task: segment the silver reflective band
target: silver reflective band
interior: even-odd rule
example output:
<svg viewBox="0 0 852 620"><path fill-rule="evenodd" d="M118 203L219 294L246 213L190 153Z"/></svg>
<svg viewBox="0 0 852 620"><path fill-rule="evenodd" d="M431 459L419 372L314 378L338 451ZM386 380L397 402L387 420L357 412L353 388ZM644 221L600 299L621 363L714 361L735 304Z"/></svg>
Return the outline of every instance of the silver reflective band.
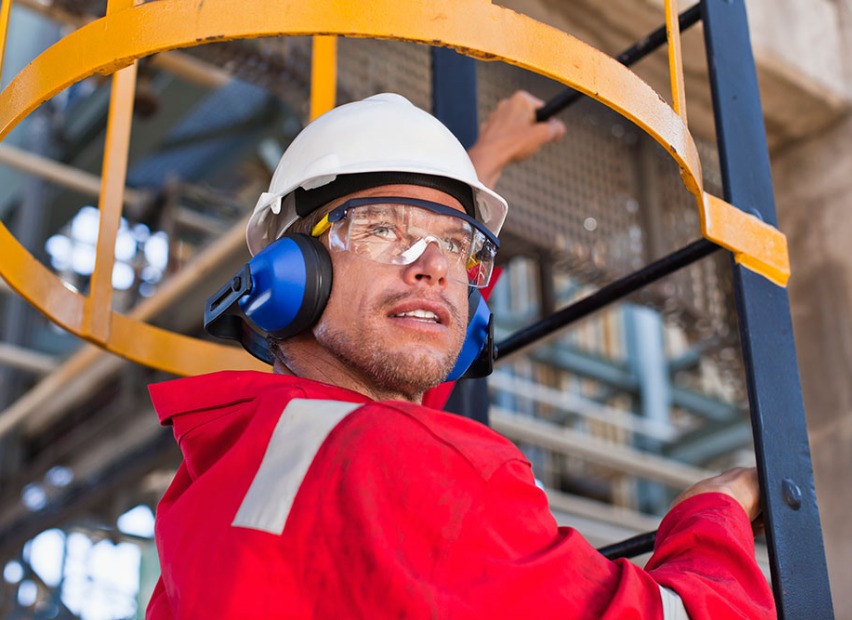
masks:
<svg viewBox="0 0 852 620"><path fill-rule="evenodd" d="M441 251L448 264L447 278L478 288L484 287L489 283L497 247L496 238L477 221L459 210L437 203L410 198L372 197L350 200L331 211L312 232L316 236L329 231L329 248L334 251L346 251L361 255L383 264L408 265L418 260L433 243Z"/></svg>
<svg viewBox="0 0 852 620"><path fill-rule="evenodd" d="M310 466L326 438L336 425L361 404L326 400L292 399L285 407L271 436L261 464L247 492L233 521L232 526L254 529L280 535L283 531L297 493Z"/></svg>
<svg viewBox="0 0 852 620"><path fill-rule="evenodd" d="M690 620L689 616L679 595L671 589L659 586L662 600L663 610L663 616L664 620Z"/></svg>

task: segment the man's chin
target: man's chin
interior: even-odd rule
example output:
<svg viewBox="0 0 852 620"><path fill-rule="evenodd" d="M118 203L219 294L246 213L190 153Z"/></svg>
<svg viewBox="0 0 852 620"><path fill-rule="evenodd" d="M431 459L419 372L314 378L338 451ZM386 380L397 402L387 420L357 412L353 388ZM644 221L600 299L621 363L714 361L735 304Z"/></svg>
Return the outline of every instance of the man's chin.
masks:
<svg viewBox="0 0 852 620"><path fill-rule="evenodd" d="M414 342L408 339L392 338L380 331L368 329L353 331L334 330L321 323L314 332L318 344L340 361L350 374L358 375L377 392L401 394L418 397L422 392L443 382L452 370L461 347L463 334L459 334L451 339L424 339Z"/></svg>
<svg viewBox="0 0 852 620"><path fill-rule="evenodd" d="M430 347L419 347L416 349L408 348L400 351L388 352L383 365L378 371L378 379L384 383L390 388L394 388L405 393L421 393L443 382L452 370L455 364L456 356L449 356L445 353L432 352Z"/></svg>

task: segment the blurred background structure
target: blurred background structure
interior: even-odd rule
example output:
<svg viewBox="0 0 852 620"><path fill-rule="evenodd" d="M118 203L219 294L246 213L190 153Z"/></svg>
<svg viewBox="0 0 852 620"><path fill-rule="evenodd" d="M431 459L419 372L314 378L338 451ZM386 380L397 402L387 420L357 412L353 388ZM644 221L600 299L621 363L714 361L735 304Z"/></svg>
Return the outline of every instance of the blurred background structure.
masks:
<svg viewBox="0 0 852 620"><path fill-rule="evenodd" d="M715 471L754 460L728 255L720 252L498 364L489 384L491 425L523 447L561 523L573 525L599 546L654 528L677 491ZM50 323L0 282L0 616L12 618L140 618L158 572L152 538L153 512L181 458L169 430L159 428L144 386L170 376L105 353ZM114 307L124 313L149 303L148 322L201 338L202 303L249 258L240 240L245 217L266 185L280 155L308 118L312 41L298 37L214 43L142 59L138 71L124 211L115 248ZM789 289L828 564L837 618L852 618L852 590L847 566L852 558L852 491L845 479L852 466L852 330L852 219L847 206L852 180L852 0L747 0L781 227L789 239L792 271ZM579 101L560 116L569 127L566 139L506 172L497 187L512 204L500 253L504 274L492 297L498 340L611 281L699 238L698 214L671 158L653 140L622 117L590 99ZM0 218L25 247L76 290L87 291L94 268L99 180L110 91L110 80L92 76L40 106L0 144ZM425 45L345 38L338 42L338 102L395 90L428 110L432 102L431 52ZM663 0L495 0L614 55L663 23ZM3 84L60 37L105 13L104 0L15 0L3 66ZM698 142L707 190L721 194L701 24L682 34L690 130ZM477 95L480 116L519 87L547 100L564 87L506 64L478 62ZM632 67L655 91L669 93L665 47Z"/></svg>

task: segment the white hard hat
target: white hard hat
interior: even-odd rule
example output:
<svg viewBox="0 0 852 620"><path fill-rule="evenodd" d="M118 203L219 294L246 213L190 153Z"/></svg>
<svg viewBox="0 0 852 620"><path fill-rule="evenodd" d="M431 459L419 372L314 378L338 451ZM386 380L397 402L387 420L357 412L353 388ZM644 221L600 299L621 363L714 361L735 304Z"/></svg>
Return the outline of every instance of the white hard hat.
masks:
<svg viewBox="0 0 852 620"><path fill-rule="evenodd" d="M367 187L398 183L428 184L458 196L454 190L460 186L473 194L468 200L474 216L496 235L504 223L508 207L504 199L481 183L463 146L441 122L400 95L384 93L338 107L321 116L302 130L284 153L276 169L268 192L261 194L247 227L247 241L250 252L254 255L283 234L291 224L332 199ZM336 193L322 191L345 179L361 179L360 185L343 183ZM312 193L314 197L299 204L299 199ZM422 179L438 179L435 185Z"/></svg>

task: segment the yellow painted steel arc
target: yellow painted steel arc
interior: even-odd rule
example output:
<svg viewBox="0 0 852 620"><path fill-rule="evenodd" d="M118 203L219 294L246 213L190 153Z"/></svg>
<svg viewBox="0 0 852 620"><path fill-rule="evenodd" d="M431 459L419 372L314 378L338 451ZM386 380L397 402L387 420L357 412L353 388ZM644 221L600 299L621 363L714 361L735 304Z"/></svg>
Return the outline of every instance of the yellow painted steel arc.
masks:
<svg viewBox="0 0 852 620"><path fill-rule="evenodd" d="M128 359L176 374L195 374L226 369L269 369L240 349L211 343L154 327L144 321L154 315L160 306L171 300L160 297L173 297L167 289L137 307L129 317L114 312L110 314L110 338L101 346ZM0 225L0 256L3 276L12 287L61 327L82 336L80 332L86 298L74 291L24 249L5 226Z"/></svg>
<svg viewBox="0 0 852 620"><path fill-rule="evenodd" d="M703 218L711 205L717 214L732 206L703 193L698 152L682 118L639 78L610 57L563 32L482 0L373 0L366 12L362 0L334 0L324 3L299 0L254 0L248 7L243 0L160 0L129 8L109 11L108 15L73 32L40 55L0 92L0 139L36 107L69 86L95 73L110 74L130 65L137 59L161 51L232 39L289 35L338 35L410 41L448 46L480 59L505 61L560 81L604 103L636 123L659 142L680 165L685 185L696 197ZM180 374L194 374L223 368L258 367L248 356L229 348L192 339L145 324L142 312L127 316L109 311L109 325L102 331L87 331L93 322L87 316L86 302L40 264L0 224L0 272L12 287L63 327L129 359ZM757 224L758 235L771 235L775 229ZM756 255L750 263L760 267L767 259ZM112 155L104 160L108 171L111 166ZM731 243L734 252L742 250Z"/></svg>
<svg viewBox="0 0 852 620"><path fill-rule="evenodd" d="M0 139L31 110L69 86L94 73L109 74L148 54L215 41L266 36L327 34L411 41L450 46L477 58L505 61L560 81L595 98L635 122L658 141L685 170L687 188L698 197L701 191L700 162L694 142L679 116L641 79L615 60L564 32L484 0L372 0L368 12L362 0L338 0L326 2L305 2L301 0L254 0L249 6L242 0L159 0L108 15L77 30L52 46L16 77L0 95Z"/></svg>

